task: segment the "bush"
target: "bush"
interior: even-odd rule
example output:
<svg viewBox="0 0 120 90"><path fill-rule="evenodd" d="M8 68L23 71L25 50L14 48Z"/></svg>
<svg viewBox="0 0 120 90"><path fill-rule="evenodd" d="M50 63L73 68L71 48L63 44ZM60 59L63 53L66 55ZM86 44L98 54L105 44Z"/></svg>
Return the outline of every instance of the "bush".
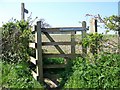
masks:
<svg viewBox="0 0 120 90"><path fill-rule="evenodd" d="M9 22L3 25L2 28L2 60L10 63L17 63L21 61L22 60L26 61L28 60L28 56L29 48L28 50L29 44L30 38L29 38L31 34L31 31L29 26L29 22L21 21L11 21L13 22Z"/></svg>
<svg viewBox="0 0 120 90"><path fill-rule="evenodd" d="M76 61L74 61L73 72L73 73L69 78L66 83L65 82L64 88L120 88L120 55L114 54L102 54L98 56L98 59L96 59L95 63L91 63L88 58L83 59L83 58L76 59Z"/></svg>
<svg viewBox="0 0 120 90"><path fill-rule="evenodd" d="M22 63L16 64L14 64L2 63L2 79L0 83L2 86L2 87L7 88L24 88L28 89L35 88L42 88L42 87L39 82L36 81L32 76L30 72L30 70L27 64L23 62Z"/></svg>
<svg viewBox="0 0 120 90"><path fill-rule="evenodd" d="M31 32L31 27L29 26L29 22L25 21L15 21L17 20L6 23L2 27L2 31L1 29L2 35L2 44L1 42L2 49L2 53L1 58L2 56L2 62L0 62L0 65L2 65L2 70L0 71L2 74L2 80L0 80L0 85L1 83L2 87L9 88L29 88L27 89L34 88L42 88L42 86L32 77L31 72L29 68L29 66L27 62L29 59L29 54L31 50L29 48L29 43L31 40L32 33Z"/></svg>

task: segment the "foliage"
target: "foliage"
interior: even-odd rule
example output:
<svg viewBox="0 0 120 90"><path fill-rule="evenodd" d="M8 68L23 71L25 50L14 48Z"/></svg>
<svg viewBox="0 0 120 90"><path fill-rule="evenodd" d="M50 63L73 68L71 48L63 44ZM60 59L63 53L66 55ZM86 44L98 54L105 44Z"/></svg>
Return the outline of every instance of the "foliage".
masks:
<svg viewBox="0 0 120 90"><path fill-rule="evenodd" d="M64 63L64 59L62 58L47 58L49 59L45 58L44 59L43 64L47 65L48 64L60 64Z"/></svg>
<svg viewBox="0 0 120 90"><path fill-rule="evenodd" d="M31 32L29 25L29 22L25 21L27 22L23 21L13 21L9 22L3 25L2 28L2 60L5 61L9 62L10 63L16 63L21 61L22 60L27 61L28 59L28 53L29 51L28 46L30 39L29 39Z"/></svg>
<svg viewBox="0 0 120 90"><path fill-rule="evenodd" d="M120 22L120 17L115 15L111 15L113 16L106 17L105 16L104 21L107 29L108 28L111 30L115 30L116 31L120 30L119 24Z"/></svg>
<svg viewBox="0 0 120 90"><path fill-rule="evenodd" d="M119 78L120 72L120 55L114 54L103 54L105 53L98 55L98 59L96 59L95 63L93 63L89 62L89 58L84 58L86 59L81 58L75 59L77 60L72 63L74 63L73 70L74 71L72 75L69 78L65 84L64 88L120 88L120 76Z"/></svg>
<svg viewBox="0 0 120 90"><path fill-rule="evenodd" d="M89 34L84 38L82 42L84 47L89 47L90 48L90 52L94 54L98 52L97 51L101 49L102 40L103 36L104 35L96 33L94 34Z"/></svg>
<svg viewBox="0 0 120 90"><path fill-rule="evenodd" d="M118 52L120 55L120 16L112 15L112 16L104 18L105 23L106 27L107 28L111 30L118 31Z"/></svg>
<svg viewBox="0 0 120 90"><path fill-rule="evenodd" d="M0 83L2 86L2 87L7 88L24 88L28 89L35 88L42 88L42 86L35 80L34 79L31 74L30 71L30 69L29 69L27 64L23 62L22 62L18 64L13 64L3 63L2 61L2 79Z"/></svg>
<svg viewBox="0 0 120 90"><path fill-rule="evenodd" d="M1 79L0 84L2 84L2 87L9 88L29 88L27 89L34 88L42 88L42 86L35 80L33 78L30 72L31 72L29 68L29 64L27 62L29 59L29 54L32 50L29 49L29 43L32 39L31 36L32 38L31 28L28 21L24 21L24 20L19 21L13 20L15 21L11 21L3 25L2 28L1 33L2 31L2 44L1 42L2 49L2 53L1 58L2 56L2 62L0 64L2 63L2 81Z"/></svg>

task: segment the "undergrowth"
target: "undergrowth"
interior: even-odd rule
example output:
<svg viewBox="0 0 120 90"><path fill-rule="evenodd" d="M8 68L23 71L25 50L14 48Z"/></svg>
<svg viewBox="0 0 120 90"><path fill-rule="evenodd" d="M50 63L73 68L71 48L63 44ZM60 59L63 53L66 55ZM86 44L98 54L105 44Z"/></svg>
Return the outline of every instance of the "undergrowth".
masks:
<svg viewBox="0 0 120 90"><path fill-rule="evenodd" d="M120 88L120 55L116 54L100 54L99 56L98 54L98 58L93 62L95 63L91 63L89 60L89 58L78 58L74 61L73 62L72 72L71 77L70 75L64 86L64 88Z"/></svg>
<svg viewBox="0 0 120 90"><path fill-rule="evenodd" d="M2 78L0 82L0 84L1 84L3 88L11 88L15 89L16 87L16 89L23 88L29 89L34 88L43 88L40 84L40 83L35 80L32 76L29 68L27 64L23 62L22 62L18 64L10 64L3 62L1 63L2 65L2 71L1 69L2 73L1 71L2 75Z"/></svg>

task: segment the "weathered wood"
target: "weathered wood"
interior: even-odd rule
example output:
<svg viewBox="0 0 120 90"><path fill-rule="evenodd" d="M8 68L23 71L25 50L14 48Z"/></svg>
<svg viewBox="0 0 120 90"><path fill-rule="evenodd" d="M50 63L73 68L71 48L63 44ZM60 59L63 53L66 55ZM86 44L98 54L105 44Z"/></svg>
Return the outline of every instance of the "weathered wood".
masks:
<svg viewBox="0 0 120 90"><path fill-rule="evenodd" d="M72 58L76 57L75 56L75 32L71 32L71 50Z"/></svg>
<svg viewBox="0 0 120 90"><path fill-rule="evenodd" d="M82 53L84 57L87 53L87 49L88 48L84 47L84 45L82 45ZM82 38L83 40L86 36L86 30L82 31ZM85 28L86 28L86 22L84 20L82 23L82 27Z"/></svg>
<svg viewBox="0 0 120 90"><path fill-rule="evenodd" d="M37 48L37 43L29 43L29 47L33 48Z"/></svg>
<svg viewBox="0 0 120 90"><path fill-rule="evenodd" d="M31 43L30 42L29 47L36 48L36 59L32 57L30 57L32 63L36 65L36 70L37 68L36 74L33 70L32 73L35 79L41 82L43 82L43 68L45 69L54 68L65 68L67 65L68 60L71 59L75 58L76 57L80 57L84 56L80 54L76 54L75 51L75 45L77 44L81 44L81 42L76 42L75 39L75 32L78 31L82 31L82 38L84 38L86 34L86 24L85 20L82 24L83 24L82 27L70 27L54 28L41 28L41 21L38 21L37 24L38 25L33 27L35 28L31 31L34 31L35 35L35 43ZM70 32L71 36L71 42L55 42L55 41L49 34L49 32ZM65 64L61 64L45 65L43 66L43 60L42 62L43 57L48 58L56 57L60 57L65 58L66 61ZM42 46L46 46L47 45L54 45L56 49L61 53L59 54L43 53L42 50ZM61 45L71 45L71 53L69 54L65 54L63 50L58 46ZM42 42L42 37L41 37L43 33L44 33L47 38L48 38L50 42ZM83 51L85 54L85 49L83 46Z"/></svg>
<svg viewBox="0 0 120 90"><path fill-rule="evenodd" d="M37 60L33 57L30 56L30 61L34 64L36 65L37 64Z"/></svg>
<svg viewBox="0 0 120 90"><path fill-rule="evenodd" d="M68 32L79 31L83 31L85 28L87 31L87 28L79 27L62 27L58 28L42 28L42 32Z"/></svg>
<svg viewBox="0 0 120 90"><path fill-rule="evenodd" d="M73 43L69 42L42 42L43 47L44 46L51 45L71 45ZM74 42L75 46L77 44L82 44L82 42Z"/></svg>
<svg viewBox="0 0 120 90"><path fill-rule="evenodd" d="M38 78L38 74L36 73L32 70L32 72L31 70L32 74L36 81Z"/></svg>
<svg viewBox="0 0 120 90"><path fill-rule="evenodd" d="M24 8L25 8L24 3L21 3L21 20L24 20L25 19Z"/></svg>
<svg viewBox="0 0 120 90"><path fill-rule="evenodd" d="M97 33L97 19L93 18L92 18L90 26L90 33L94 34ZM93 48L95 49L91 48L91 51L93 55L96 54L97 54L97 49ZM98 44L97 45L98 41L96 40L95 42L96 48Z"/></svg>
<svg viewBox="0 0 120 90"><path fill-rule="evenodd" d="M120 54L120 30L119 28L118 35L118 54Z"/></svg>
<svg viewBox="0 0 120 90"><path fill-rule="evenodd" d="M37 69L39 77L38 78L40 82L43 82L43 68L42 55L42 44L41 31L41 21L38 21L37 24L37 49L36 58L38 61L38 71Z"/></svg>
<svg viewBox="0 0 120 90"><path fill-rule="evenodd" d="M73 57L72 54L52 54L48 53L50 54L43 54L43 57L47 58L58 57L68 58L72 58ZM79 54L75 54L75 57L81 57L83 55Z"/></svg>
<svg viewBox="0 0 120 90"><path fill-rule="evenodd" d="M95 32L99 31L97 29L97 19L95 19Z"/></svg>
<svg viewBox="0 0 120 90"><path fill-rule="evenodd" d="M48 69L53 68L65 68L67 66L64 64L54 64L50 65L44 65L43 69L44 67L45 69L48 68L46 69L50 68Z"/></svg>
<svg viewBox="0 0 120 90"><path fill-rule="evenodd" d="M44 32L44 33L48 39L52 42L56 42L55 41L47 32ZM63 50L57 45L54 45L57 50L62 54L65 54Z"/></svg>
<svg viewBox="0 0 120 90"><path fill-rule="evenodd" d="M71 42L42 42L43 47L44 46L49 45L71 45Z"/></svg>
<svg viewBox="0 0 120 90"><path fill-rule="evenodd" d="M90 33L94 33L93 34L97 32L97 20L94 18L92 18L90 22Z"/></svg>

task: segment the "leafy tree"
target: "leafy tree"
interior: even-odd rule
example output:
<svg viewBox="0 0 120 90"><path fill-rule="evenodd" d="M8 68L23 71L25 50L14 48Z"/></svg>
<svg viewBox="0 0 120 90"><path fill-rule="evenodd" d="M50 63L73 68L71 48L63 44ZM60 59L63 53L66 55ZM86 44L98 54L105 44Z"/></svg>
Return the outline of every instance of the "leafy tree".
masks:
<svg viewBox="0 0 120 90"><path fill-rule="evenodd" d="M106 28L110 29L111 30L118 31L118 52L120 55L120 16L112 15L113 16L106 17L104 18L104 22L106 26Z"/></svg>

